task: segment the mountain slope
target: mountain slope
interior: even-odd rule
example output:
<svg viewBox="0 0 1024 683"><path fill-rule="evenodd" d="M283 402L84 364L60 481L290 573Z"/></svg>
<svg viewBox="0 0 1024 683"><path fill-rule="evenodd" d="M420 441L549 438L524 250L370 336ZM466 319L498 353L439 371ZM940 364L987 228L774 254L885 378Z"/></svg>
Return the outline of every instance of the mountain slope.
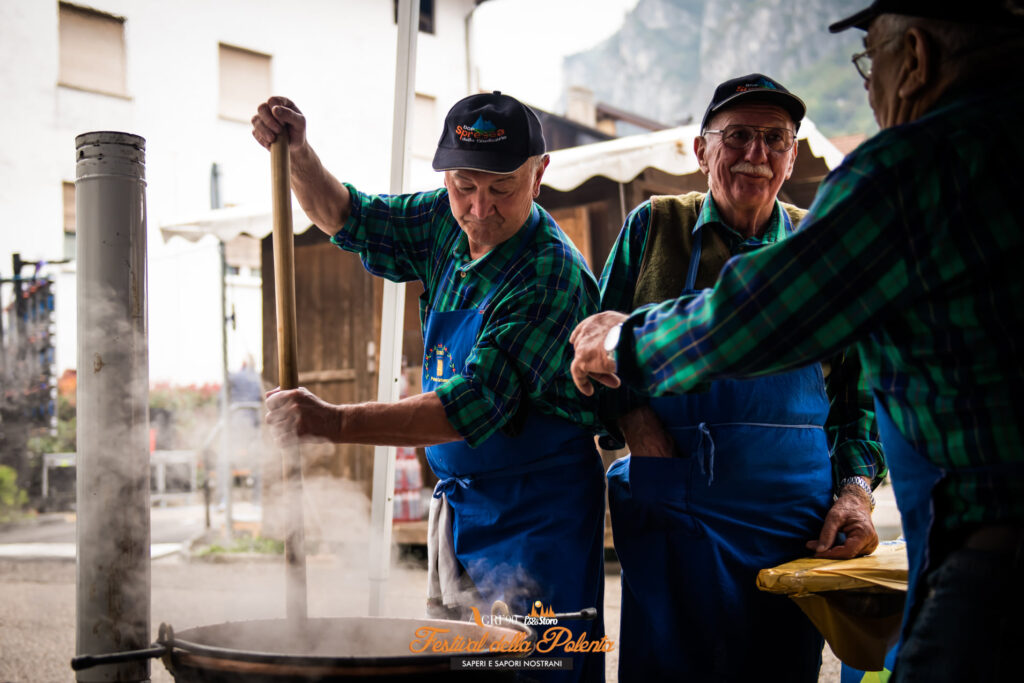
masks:
<svg viewBox="0 0 1024 683"><path fill-rule="evenodd" d="M778 80L808 103L808 115L826 135L873 132L877 129L869 108L862 80L850 62L851 53L861 50L862 32L854 30L835 35L828 33L826 25L855 11L861 3L833 0L640 0L618 33L591 49L565 58L565 84L590 84L598 100L670 124L700 119L717 82L748 73L762 72Z"/></svg>

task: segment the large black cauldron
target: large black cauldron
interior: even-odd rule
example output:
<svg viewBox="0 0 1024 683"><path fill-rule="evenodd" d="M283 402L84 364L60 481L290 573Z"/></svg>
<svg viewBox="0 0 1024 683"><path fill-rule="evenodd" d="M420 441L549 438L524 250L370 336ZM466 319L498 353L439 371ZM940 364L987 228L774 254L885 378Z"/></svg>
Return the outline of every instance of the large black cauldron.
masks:
<svg viewBox="0 0 1024 683"><path fill-rule="evenodd" d="M177 633L162 624L157 642L151 648L114 654L76 657L71 663L74 670L135 659L160 657L177 682L232 683L281 683L285 681L350 682L364 678L376 681L448 681L457 676L456 680L512 680L514 669L488 667L477 671L453 672L451 664L452 657L469 657L499 661L526 658L537 637L530 627L512 622L502 626L480 626L469 622L423 619L375 617L309 619L298 623L282 619L233 622L194 628ZM486 635L483 652L411 651L412 641L420 643L432 634L433 642L456 643L458 639L477 641ZM518 643L525 652L490 652L486 646L493 642Z"/></svg>

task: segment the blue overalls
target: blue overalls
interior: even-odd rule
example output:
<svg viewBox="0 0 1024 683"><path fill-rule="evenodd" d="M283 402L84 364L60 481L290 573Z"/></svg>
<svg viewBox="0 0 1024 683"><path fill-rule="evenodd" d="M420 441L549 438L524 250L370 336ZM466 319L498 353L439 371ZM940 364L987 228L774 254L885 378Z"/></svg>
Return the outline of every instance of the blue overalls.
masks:
<svg viewBox="0 0 1024 683"><path fill-rule="evenodd" d="M829 408L819 363L782 374L755 379L714 381L708 392L652 399L650 404L684 456L675 458L623 457L608 468L609 498L615 545L622 568L622 597L619 666L619 681L817 681L823 638L792 601L756 589L757 571L808 554L804 543L817 537L832 500L831 464L824 426ZM694 240L684 293L693 293L702 242L698 233ZM787 235L793 226L784 212Z"/></svg>
<svg viewBox="0 0 1024 683"><path fill-rule="evenodd" d="M603 557L604 489L603 468L591 436L580 427L562 419L540 413L531 407L521 435L512 438L498 431L474 449L459 441L426 448L428 463L440 479L433 494L438 498L443 491L454 513L453 531L456 557L469 574L487 605L497 599L507 602L513 614L528 614L537 599L556 612L574 612L587 607L597 607L598 620L558 623L573 630L574 640L584 633L589 641L603 637ZM429 301L424 328L426 356L423 377L423 391L432 391L462 370L475 344L489 305L501 283L496 283L477 308L445 312L434 310L437 294ZM547 681L604 681L604 657L600 654L573 654L573 671L529 673L529 677ZM513 262L533 239L541 218L535 205ZM436 290L451 286L456 275L454 260L450 260ZM546 657L568 657L561 649L547 653Z"/></svg>

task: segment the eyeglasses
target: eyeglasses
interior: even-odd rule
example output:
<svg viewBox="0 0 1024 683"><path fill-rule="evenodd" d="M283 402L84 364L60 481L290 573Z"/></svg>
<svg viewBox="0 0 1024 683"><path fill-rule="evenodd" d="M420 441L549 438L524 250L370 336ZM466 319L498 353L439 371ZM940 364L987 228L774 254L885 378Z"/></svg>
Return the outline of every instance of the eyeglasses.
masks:
<svg viewBox="0 0 1024 683"><path fill-rule="evenodd" d="M881 42L853 55L851 60L858 72L865 81L869 79L872 73L872 61L871 52L901 37L902 36L894 36L887 40Z"/></svg>
<svg viewBox="0 0 1024 683"><path fill-rule="evenodd" d="M767 148L773 152L782 153L791 149L795 141L795 134L786 128L760 127L738 124L733 124L719 130L706 130L704 134L711 133L722 135L722 141L729 148L739 150L745 149L758 139L762 140Z"/></svg>

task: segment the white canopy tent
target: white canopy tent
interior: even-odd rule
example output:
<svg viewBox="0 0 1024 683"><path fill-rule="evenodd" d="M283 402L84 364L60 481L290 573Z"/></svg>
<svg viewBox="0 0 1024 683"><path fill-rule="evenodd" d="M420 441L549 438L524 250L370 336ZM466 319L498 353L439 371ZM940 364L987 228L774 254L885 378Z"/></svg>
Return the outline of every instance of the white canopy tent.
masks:
<svg viewBox="0 0 1024 683"><path fill-rule="evenodd" d="M272 232L272 220L270 205L255 207L251 206L214 209L192 216L184 216L160 225L161 237L166 241L174 237L179 237L195 242L211 234L222 242L228 242L244 233L261 240ZM293 222L301 228L296 232L302 232L312 224L293 196L292 209Z"/></svg>
<svg viewBox="0 0 1024 683"><path fill-rule="evenodd" d="M655 168L673 175L683 175L700 171L693 153L693 140L699 133L699 125L687 125L645 134L625 137L551 152L551 162L544 175L543 185L564 192L576 188L592 177L603 176L620 183L630 182L647 168ZM195 241L206 235L213 235L225 242L244 233L261 239L271 232L271 216L269 207L233 207L213 210L160 225L161 233L165 240L175 236ZM797 140L805 140L814 155L821 158L828 169L836 168L844 156L816 127L812 120L804 119ZM296 201L292 204L295 225L306 226L312 224Z"/></svg>

